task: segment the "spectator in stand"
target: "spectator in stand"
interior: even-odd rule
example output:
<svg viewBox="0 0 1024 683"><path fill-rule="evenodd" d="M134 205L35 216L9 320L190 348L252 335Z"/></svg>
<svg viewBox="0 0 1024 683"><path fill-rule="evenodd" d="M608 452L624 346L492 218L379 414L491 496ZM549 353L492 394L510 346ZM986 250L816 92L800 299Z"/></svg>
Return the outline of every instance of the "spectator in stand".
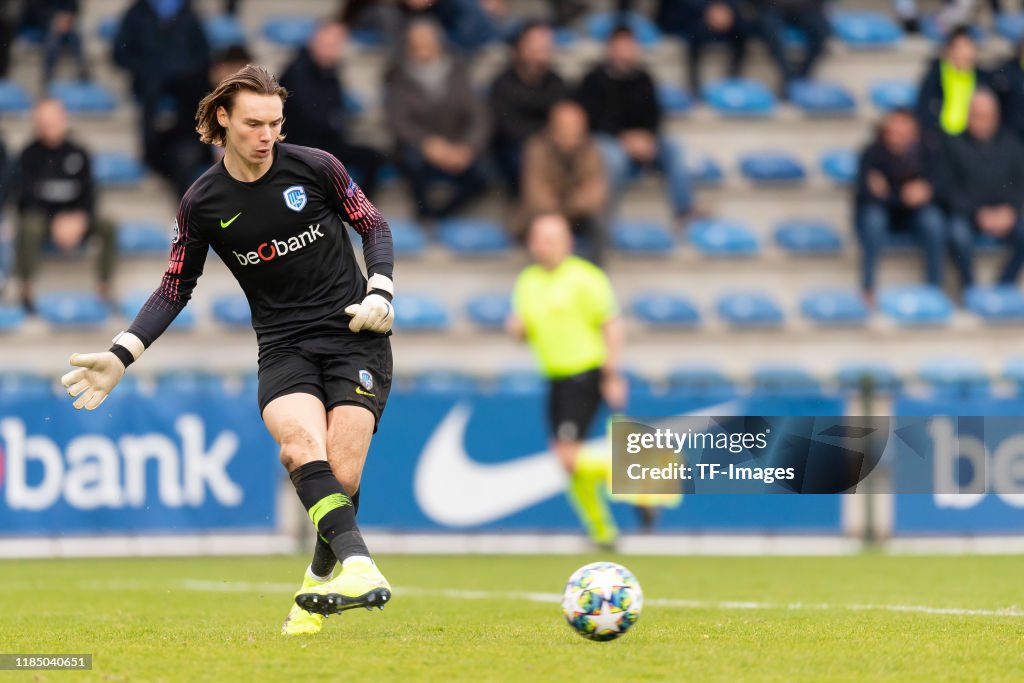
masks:
<svg viewBox="0 0 1024 683"><path fill-rule="evenodd" d="M1024 37L1018 43L1012 56L999 65L992 75L991 80L993 88L1000 98L1001 106L1001 119L1006 127L1017 135L1020 140L1024 142Z"/></svg>
<svg viewBox="0 0 1024 683"><path fill-rule="evenodd" d="M53 79L59 57L62 50L67 50L74 59L79 80L85 81L89 80L89 71L83 49L82 40L77 26L80 8L78 0L45 0L34 4L42 14L45 27L44 50L43 83L48 84Z"/></svg>
<svg viewBox="0 0 1024 683"><path fill-rule="evenodd" d="M757 19L761 27L763 37L780 72L781 80L780 96L787 99L789 86L795 80L811 78L815 67L825 50L830 31L828 19L825 13L824 0L756 0ZM789 26L803 31L806 41L801 59L796 63L792 58L792 51L787 47L786 30Z"/></svg>
<svg viewBox="0 0 1024 683"><path fill-rule="evenodd" d="M957 27L947 36L941 55L931 61L919 87L916 113L926 145L934 152L942 147L942 134L954 136L962 133L966 128L971 101L976 89L989 83L989 76L977 67L975 43L966 27Z"/></svg>
<svg viewBox="0 0 1024 683"><path fill-rule="evenodd" d="M213 89L225 78L255 60L245 45L234 44L217 51L212 58L208 74L209 90Z"/></svg>
<svg viewBox="0 0 1024 683"><path fill-rule="evenodd" d="M399 52L405 30L411 21L418 19L433 19L442 27L448 40L459 49L471 51L500 39L507 10L504 0L349 0L341 11L341 21L354 29L377 32L394 51Z"/></svg>
<svg viewBox="0 0 1024 683"><path fill-rule="evenodd" d="M887 113L880 124L877 137L863 151L860 158L855 195L855 225L861 244L861 285L866 302L873 306L878 258L893 234L910 234L918 241L924 252L926 280L929 284L941 286L946 248L946 226L944 216L936 204L934 188L920 138L918 125L909 109L896 109Z"/></svg>
<svg viewBox="0 0 1024 683"><path fill-rule="evenodd" d="M653 79L641 64L638 44L631 29L625 25L614 28L608 40L606 60L586 74L580 86L578 97L588 116L591 129L600 145L608 175L613 203L617 201L629 179L640 169L654 168L662 172L666 179L674 213L681 226L694 209L691 185L680 145L660 132L662 114Z"/></svg>
<svg viewBox="0 0 1024 683"><path fill-rule="evenodd" d="M515 37L511 63L493 82L490 92L490 108L494 123L494 153L512 197L518 196L521 159L524 144L528 138L544 128L553 105L568 96L569 88L552 66L553 40L552 28L541 22L527 22Z"/></svg>
<svg viewBox="0 0 1024 683"><path fill-rule="evenodd" d="M688 45L687 66L688 84L692 93L699 98L701 87L700 67L705 49L710 43L728 43L730 54L727 73L730 78L737 78L741 76L751 30L750 22L743 17L740 0L659 0L655 13L655 22L663 33L682 37ZM618 0L619 12L632 11L633 0Z"/></svg>
<svg viewBox="0 0 1024 683"><path fill-rule="evenodd" d="M140 109L140 133L145 161L151 166L159 169L167 164L161 160L160 129L164 122L158 120L165 101L173 104L168 108L173 122L185 117L192 121L199 100L206 91L209 62L209 47L202 24L191 8L189 0L136 0L123 17L114 42L114 62L132 75L132 88Z"/></svg>
<svg viewBox="0 0 1024 683"><path fill-rule="evenodd" d="M1014 134L1000 129L999 106L996 96L990 90L982 89L975 92L970 103L966 130L960 135L947 139L941 166L943 174L942 192L950 217L949 230L954 259L965 288L974 285L973 251L976 236L985 235L1006 243L1011 253L997 277L998 284L1015 285L1024 261L1024 222L1020 212L1024 206L1024 148Z"/></svg>
<svg viewBox="0 0 1024 683"><path fill-rule="evenodd" d="M535 215L556 213L566 216L573 233L578 254L596 264L600 263L605 240L604 215L608 205L608 184L599 147L588 134L586 114L578 103L566 100L555 105L551 111L547 128L533 135L525 145L522 169L522 195L517 230L522 237Z"/></svg>
<svg viewBox="0 0 1024 683"><path fill-rule="evenodd" d="M398 165L410 184L418 216L425 220L444 218L456 212L484 191L485 179L480 167L480 157L490 137L489 119L484 103L477 97L464 64L444 51L440 29L434 21L421 19L410 24L406 34L406 46L403 59L390 68L386 78L387 114L390 128L396 139ZM430 192L432 181L440 177L448 180L455 187L448 197L438 200Z"/></svg>
<svg viewBox="0 0 1024 683"><path fill-rule="evenodd" d="M353 172L365 194L371 199L375 197L381 168L386 160L383 154L369 146L351 143L349 131L352 117L345 103L344 87L337 73L343 62L349 31L338 21L325 21L320 24L311 36L306 47L302 48L282 74L279 83L290 92L284 106L285 128L290 143L322 149L336 156Z"/></svg>
<svg viewBox="0 0 1024 683"><path fill-rule="evenodd" d="M22 152L16 163L12 195L18 207L15 241L15 274L21 282L21 302L27 312L34 313L34 280L42 252L48 241L65 253L77 250L89 236L99 241L98 290L103 299L109 299L116 252L115 230L112 224L96 216L94 186L88 152L69 138L66 112L59 100L43 99L37 103L33 111L34 139Z"/></svg>

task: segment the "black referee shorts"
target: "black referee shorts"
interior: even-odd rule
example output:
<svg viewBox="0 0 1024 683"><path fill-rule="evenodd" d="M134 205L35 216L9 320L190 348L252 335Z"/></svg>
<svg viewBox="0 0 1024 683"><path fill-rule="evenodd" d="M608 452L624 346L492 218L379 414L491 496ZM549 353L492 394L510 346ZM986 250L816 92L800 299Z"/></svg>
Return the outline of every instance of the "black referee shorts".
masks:
<svg viewBox="0 0 1024 683"><path fill-rule="evenodd" d="M373 413L375 420L375 432L388 397L392 381L393 366L390 339L387 335L362 333L355 335L337 335L312 338L276 347L269 351L260 353L258 373L258 400L261 414L271 401L281 396L294 393L308 393L320 399L328 410L338 405L346 404L363 406Z"/></svg>
<svg viewBox="0 0 1024 683"><path fill-rule="evenodd" d="M554 438L561 441L580 441L584 439L602 402L601 389L601 369L598 368L575 375L551 380L549 386L548 413L551 433Z"/></svg>

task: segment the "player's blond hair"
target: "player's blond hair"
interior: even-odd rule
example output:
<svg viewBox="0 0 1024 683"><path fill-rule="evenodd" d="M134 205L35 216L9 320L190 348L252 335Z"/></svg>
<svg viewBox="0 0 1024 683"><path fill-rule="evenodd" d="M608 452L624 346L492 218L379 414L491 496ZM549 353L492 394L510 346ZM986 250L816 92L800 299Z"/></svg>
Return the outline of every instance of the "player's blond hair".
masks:
<svg viewBox="0 0 1024 683"><path fill-rule="evenodd" d="M275 76L262 66L253 64L248 64L221 81L216 88L201 100L196 111L196 129L203 143L224 146L226 132L217 119L217 111L222 106L230 114L236 94L240 91L247 91L262 95L277 95L284 102L288 96L287 90L280 85Z"/></svg>

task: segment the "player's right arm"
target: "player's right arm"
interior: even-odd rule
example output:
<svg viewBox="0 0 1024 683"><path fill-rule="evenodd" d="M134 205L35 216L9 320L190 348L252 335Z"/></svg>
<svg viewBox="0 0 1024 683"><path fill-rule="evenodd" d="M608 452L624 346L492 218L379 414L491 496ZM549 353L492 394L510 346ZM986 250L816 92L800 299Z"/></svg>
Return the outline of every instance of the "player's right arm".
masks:
<svg viewBox="0 0 1024 683"><path fill-rule="evenodd" d="M72 397L77 397L73 405L77 409L93 410L101 404L121 379L127 367L138 358L167 328L185 306L204 267L209 245L194 221L192 209L194 191L190 190L181 201L176 219L169 261L160 285L147 300L128 329L115 336L111 349L103 352L71 355L69 363L77 368L62 376L62 382Z"/></svg>

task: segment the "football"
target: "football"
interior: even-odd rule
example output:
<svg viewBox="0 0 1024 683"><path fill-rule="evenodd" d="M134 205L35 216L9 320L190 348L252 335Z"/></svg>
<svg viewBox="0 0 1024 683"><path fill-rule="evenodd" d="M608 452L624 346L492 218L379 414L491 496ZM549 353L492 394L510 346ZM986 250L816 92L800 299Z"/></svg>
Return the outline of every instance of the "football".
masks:
<svg viewBox="0 0 1024 683"><path fill-rule="evenodd" d="M616 639L628 631L637 621L641 613L643 601L642 590L635 576L624 566L610 562L595 562L577 569L569 578L563 593L562 608L568 623L582 636L593 641L607 641Z"/></svg>

